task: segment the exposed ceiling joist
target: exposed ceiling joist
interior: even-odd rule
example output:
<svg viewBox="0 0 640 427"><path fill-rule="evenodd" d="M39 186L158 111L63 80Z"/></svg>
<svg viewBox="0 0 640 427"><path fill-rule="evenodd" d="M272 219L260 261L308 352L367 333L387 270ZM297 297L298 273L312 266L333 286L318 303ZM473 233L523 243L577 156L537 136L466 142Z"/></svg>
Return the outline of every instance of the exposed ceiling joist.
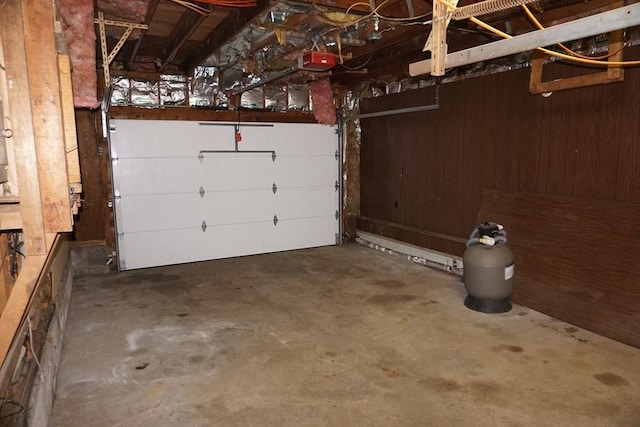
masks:
<svg viewBox="0 0 640 427"><path fill-rule="evenodd" d="M127 57L125 61L125 66L128 70L133 68L133 62L134 62L141 45L146 34L146 29L140 35L135 44L133 48ZM151 21L154 15L160 0L151 0L149 4L148 10L145 19L144 23L148 25Z"/></svg>
<svg viewBox="0 0 640 427"><path fill-rule="evenodd" d="M221 24L214 29L200 45L183 63L186 67L193 68L201 64L219 48L228 41L245 26L258 17L261 16L270 5L269 0L259 0L256 6L252 8L240 9L236 9L229 14Z"/></svg>
<svg viewBox="0 0 640 427"><path fill-rule="evenodd" d="M541 30L535 31L499 41L478 46L449 54L445 57L445 68L452 68L527 51L541 47L618 30L640 25L640 4L635 4L599 14L579 19ZM431 59L409 64L409 75L416 76L431 73Z"/></svg>
<svg viewBox="0 0 640 427"><path fill-rule="evenodd" d="M160 70L164 69L175 57L176 54L202 22L206 19L206 15L201 14L191 10L186 10L179 19L168 38L161 63Z"/></svg>

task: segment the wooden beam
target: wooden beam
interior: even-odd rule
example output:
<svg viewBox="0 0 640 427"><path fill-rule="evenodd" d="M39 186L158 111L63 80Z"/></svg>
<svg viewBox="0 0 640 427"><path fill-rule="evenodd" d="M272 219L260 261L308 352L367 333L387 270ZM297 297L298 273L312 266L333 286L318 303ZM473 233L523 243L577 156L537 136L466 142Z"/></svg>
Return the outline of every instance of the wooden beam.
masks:
<svg viewBox="0 0 640 427"><path fill-rule="evenodd" d="M191 10L186 10L182 15L174 27L167 40L161 62L160 70L164 69L173 60L180 49L194 32L206 18L206 16Z"/></svg>
<svg viewBox="0 0 640 427"><path fill-rule="evenodd" d="M569 17L581 18L585 16L591 15L609 10L612 10L612 5L620 2L620 0L588 0L583 2L570 4L556 8L545 10L536 14L538 19L545 27L549 27L565 21ZM528 32L536 28L525 15L510 17L509 20L512 30L512 34L516 35ZM493 21L489 20L487 22L491 23Z"/></svg>
<svg viewBox="0 0 640 427"><path fill-rule="evenodd" d="M38 168L31 105L32 96L29 85L27 62L25 50L25 30L22 17L24 3L20 0L5 0L2 5L2 13L0 13L0 38L3 44L6 72L8 104L4 106L5 114L9 117L13 133L12 141L15 154L15 166L20 197L20 205L26 255L46 255L46 243L41 202L41 190L37 172Z"/></svg>
<svg viewBox="0 0 640 427"><path fill-rule="evenodd" d="M46 261L48 255L35 255L29 257L24 261L6 305L0 316L0 360L4 363L9 350L24 316L30 300Z"/></svg>
<svg viewBox="0 0 640 427"><path fill-rule="evenodd" d="M130 53L127 57L125 61L125 65L126 69L131 70L136 57L145 37L147 30L142 30L139 37ZM154 16L160 0L151 0L149 4L144 23L148 25Z"/></svg>
<svg viewBox="0 0 640 427"><path fill-rule="evenodd" d="M5 204L0 206L0 230L4 231L11 230L17 230L22 229L22 223L21 210L19 204Z"/></svg>
<svg viewBox="0 0 640 427"><path fill-rule="evenodd" d="M61 101L64 126L65 147L69 182L75 184L81 182L81 178L78 151L76 128L71 81L71 68L69 56L60 54L58 57L58 70L60 82Z"/></svg>
<svg viewBox="0 0 640 427"><path fill-rule="evenodd" d="M219 48L239 32L242 28L261 15L265 10L271 6L269 0L259 0L256 7L251 8L235 9L225 18L223 22L214 29L193 53L188 56L182 63L191 70L200 65Z"/></svg>
<svg viewBox="0 0 640 427"><path fill-rule="evenodd" d="M594 35L627 28L640 24L640 4L634 4L622 8L579 19L542 30L535 31L510 38L448 54L445 61L445 68L451 68L505 56L559 43L569 40L574 40ZM409 72L412 77L431 73L431 60L429 59L409 64Z"/></svg>
<svg viewBox="0 0 640 427"><path fill-rule="evenodd" d="M72 218L69 194L69 184L67 172L62 111L60 95L60 85L57 70L57 56L55 42L53 10L51 0L23 0L23 11L25 46L28 71L34 134L41 191L42 207L46 232L54 232L72 231Z"/></svg>
<svg viewBox="0 0 640 427"><path fill-rule="evenodd" d="M259 122L304 123L316 123L313 113L304 113L295 111L281 112L243 111L219 110L214 110L174 107L168 108L158 108L150 109L125 106L121 107L116 107L112 106L109 110L109 117L112 119L131 119L154 120L185 120L206 121Z"/></svg>
<svg viewBox="0 0 640 427"><path fill-rule="evenodd" d="M58 68L63 122L64 140L69 187L71 208L72 215L77 215L80 204L80 196L82 192L81 176L75 118L71 76L71 67L69 55L58 54Z"/></svg>

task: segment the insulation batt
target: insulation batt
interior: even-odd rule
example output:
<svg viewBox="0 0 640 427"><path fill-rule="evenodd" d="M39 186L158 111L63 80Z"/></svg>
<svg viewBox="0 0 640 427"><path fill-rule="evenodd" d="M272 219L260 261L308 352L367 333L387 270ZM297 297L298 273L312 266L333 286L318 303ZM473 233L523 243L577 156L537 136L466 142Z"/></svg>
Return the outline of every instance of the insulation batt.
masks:
<svg viewBox="0 0 640 427"><path fill-rule="evenodd" d="M313 104L314 117L319 123L333 125L336 123L336 114L334 105L333 94L328 77L323 79L314 81L309 85Z"/></svg>
<svg viewBox="0 0 640 427"><path fill-rule="evenodd" d="M98 10L103 12L106 19L110 19L127 22L136 23L140 23L144 22L149 6L150 0L98 0L97 3Z"/></svg>
<svg viewBox="0 0 640 427"><path fill-rule="evenodd" d="M98 107L97 92L96 57L95 46L96 34L94 28L94 13L93 0L56 0L60 20L62 21L65 39L68 47L72 70L72 87L75 107L94 108Z"/></svg>

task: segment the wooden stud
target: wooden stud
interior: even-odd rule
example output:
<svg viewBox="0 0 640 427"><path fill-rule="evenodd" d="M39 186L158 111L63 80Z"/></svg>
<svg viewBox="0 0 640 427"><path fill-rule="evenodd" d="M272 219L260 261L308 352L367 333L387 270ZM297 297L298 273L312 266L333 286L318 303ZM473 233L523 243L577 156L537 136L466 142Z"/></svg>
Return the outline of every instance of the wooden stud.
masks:
<svg viewBox="0 0 640 427"><path fill-rule="evenodd" d="M165 69L171 62L173 60L180 49L187 41L191 35L200 25L206 18L206 16L191 10L186 10L174 26L171 33L168 37L165 46L161 63L160 70Z"/></svg>
<svg viewBox="0 0 640 427"><path fill-rule="evenodd" d="M0 313L2 312L6 304L8 297L10 293L10 289L8 285L9 279L9 256L7 248L9 233L2 233L0 236L0 266L1 264L0 273Z"/></svg>
<svg viewBox="0 0 640 427"><path fill-rule="evenodd" d="M130 70L133 68L133 64L135 60L140 47L145 37L147 30L142 30L140 35L137 40L133 48L125 61L125 65L128 70ZM144 22L148 25L155 14L155 12L159 3L159 0L150 0L149 4L146 17Z"/></svg>
<svg viewBox="0 0 640 427"><path fill-rule="evenodd" d="M64 140L63 121L60 94L60 85L57 71L57 64L52 3L48 0L24 0L23 17L24 21L25 48L29 74L29 86L31 94L31 105L33 117L33 124L40 182L45 231L50 232L72 231L72 220ZM41 72L42 68L49 71Z"/></svg>
<svg viewBox="0 0 640 427"><path fill-rule="evenodd" d="M8 104L4 106L6 114L10 119L13 132L12 142L14 146L17 181L20 197L20 205L25 246L25 251L28 256L46 254L46 246L44 230L44 221L41 205L40 183L36 172L38 168L36 155L32 113L31 108L31 96L27 72L27 60L25 52L25 31L22 18L23 4L22 0L5 0L0 15L0 38L3 44L6 72Z"/></svg>
<svg viewBox="0 0 640 427"><path fill-rule="evenodd" d="M71 78L71 69L69 56L60 54L58 57L58 69L60 81L61 102L64 125L65 147L69 181L77 193L78 191L77 185L81 182L81 177L79 160L74 107L73 104L73 98Z"/></svg>
<svg viewBox="0 0 640 427"><path fill-rule="evenodd" d="M431 52L431 68L430 73L434 76L441 76L445 74L445 61L447 54L446 31L451 18L448 8L443 2L445 0L434 0L433 5L433 20L432 29L424 48L423 51L427 50ZM457 0L451 2L452 6L457 5Z"/></svg>
<svg viewBox="0 0 640 427"><path fill-rule="evenodd" d="M22 219L20 206L17 204L4 204L0 206L0 230L4 231L7 230L17 230L22 229Z"/></svg>

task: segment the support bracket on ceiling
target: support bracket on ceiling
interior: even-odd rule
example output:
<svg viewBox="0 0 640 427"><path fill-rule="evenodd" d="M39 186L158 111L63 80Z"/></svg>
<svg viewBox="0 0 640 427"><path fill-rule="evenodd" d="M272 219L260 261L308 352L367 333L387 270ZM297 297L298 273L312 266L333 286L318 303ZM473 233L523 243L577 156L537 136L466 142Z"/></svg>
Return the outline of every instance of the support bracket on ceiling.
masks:
<svg viewBox="0 0 640 427"><path fill-rule="evenodd" d="M624 70L618 66L610 66L604 71L574 77L548 81L542 81L543 73L543 68L548 59L547 55L535 51L531 61L531 66L529 90L531 94L550 94L551 92L585 87L624 81ZM609 58L609 62L613 61L617 62L623 60L623 30L619 30L609 33L609 53L616 53Z"/></svg>
<svg viewBox="0 0 640 427"><path fill-rule="evenodd" d="M94 19L94 23L99 25L99 32L105 84L105 88L110 86L110 73L109 66L124 44L131 34L134 29L148 30L148 25L144 24L131 23L104 19L103 12L98 12L98 18ZM108 51L106 40L106 32L105 27L106 25L117 26L126 28L124 32L110 53Z"/></svg>
<svg viewBox="0 0 640 427"><path fill-rule="evenodd" d="M640 4L636 3L631 5L568 22L541 30L534 31L502 40L447 54L445 58L445 65L450 68L506 56L570 40L574 40L595 35L640 25ZM431 73L431 59L420 61L409 64L409 73L412 77Z"/></svg>
<svg viewBox="0 0 640 427"><path fill-rule="evenodd" d="M433 17L431 33L430 33L423 49L423 52L427 51L431 51L431 67L430 74L434 76L441 76L445 74L445 59L447 55L446 31L452 17L453 11L457 5L458 0L433 0Z"/></svg>

